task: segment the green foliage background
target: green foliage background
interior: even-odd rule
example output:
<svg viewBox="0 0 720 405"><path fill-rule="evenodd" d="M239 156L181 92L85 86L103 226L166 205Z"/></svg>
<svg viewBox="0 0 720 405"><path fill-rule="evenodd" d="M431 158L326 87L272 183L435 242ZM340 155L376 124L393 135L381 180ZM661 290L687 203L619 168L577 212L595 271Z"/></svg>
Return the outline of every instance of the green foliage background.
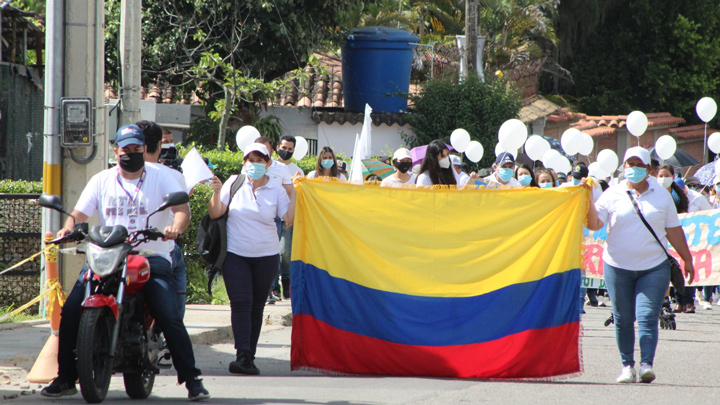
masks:
<svg viewBox="0 0 720 405"><path fill-rule="evenodd" d="M413 114L408 118L416 137L405 137L404 141L411 147L425 145L437 138L449 144L452 131L458 128L463 128L469 132L471 139L483 144L484 154L477 167L490 167L494 159L494 149L497 142L497 131L504 121L517 117L521 105L519 97L515 92L509 91L504 81L489 76L484 83L478 77L474 76L460 82L447 79L439 79L428 82L421 94L410 98L414 104Z"/></svg>
<svg viewBox="0 0 720 405"><path fill-rule="evenodd" d="M38 194L43 192L42 187L42 182L25 181L21 180L17 181L9 180L0 180L0 193L30 194Z"/></svg>
<svg viewBox="0 0 720 405"><path fill-rule="evenodd" d="M697 101L704 96L720 99L720 3L715 0L633 0L606 2L603 21L582 40L571 41L572 46L565 51L566 66L572 73L576 85L566 92L579 100L579 110L590 115L609 114L626 114L634 110L649 112L667 112L684 118L691 123L699 123L694 107Z"/></svg>

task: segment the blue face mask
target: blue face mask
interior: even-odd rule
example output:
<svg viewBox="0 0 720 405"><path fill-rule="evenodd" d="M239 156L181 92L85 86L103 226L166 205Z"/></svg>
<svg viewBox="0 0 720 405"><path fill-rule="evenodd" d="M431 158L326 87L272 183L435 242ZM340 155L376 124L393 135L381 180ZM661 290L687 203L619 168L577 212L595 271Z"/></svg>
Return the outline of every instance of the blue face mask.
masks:
<svg viewBox="0 0 720 405"><path fill-rule="evenodd" d="M245 166L245 170L248 177L249 177L253 180L258 180L264 176L266 172L266 165L262 163L250 163Z"/></svg>
<svg viewBox="0 0 720 405"><path fill-rule="evenodd" d="M556 180L555 183L558 188L561 184L560 181L561 180Z"/></svg>
<svg viewBox="0 0 720 405"><path fill-rule="evenodd" d="M334 166L335 162L335 160L331 159L325 159L321 161L321 166L326 169L329 169Z"/></svg>
<svg viewBox="0 0 720 405"><path fill-rule="evenodd" d="M642 181L647 175L647 169L639 167L630 167L624 169L624 177L629 181L633 183L638 183Z"/></svg>
<svg viewBox="0 0 720 405"><path fill-rule="evenodd" d="M572 183L574 186L578 186L579 185L581 180L580 179L576 179L573 177Z"/></svg>
<svg viewBox="0 0 720 405"><path fill-rule="evenodd" d="M529 175L520 175L518 178L518 180L522 186L527 186L531 183L532 179L533 178Z"/></svg>
<svg viewBox="0 0 720 405"><path fill-rule="evenodd" d="M508 182L513 176L513 170L509 168L499 168L498 171L498 175L499 179L503 182Z"/></svg>
<svg viewBox="0 0 720 405"><path fill-rule="evenodd" d="M541 187L539 188L551 188L553 187L553 183L542 183L538 185Z"/></svg>

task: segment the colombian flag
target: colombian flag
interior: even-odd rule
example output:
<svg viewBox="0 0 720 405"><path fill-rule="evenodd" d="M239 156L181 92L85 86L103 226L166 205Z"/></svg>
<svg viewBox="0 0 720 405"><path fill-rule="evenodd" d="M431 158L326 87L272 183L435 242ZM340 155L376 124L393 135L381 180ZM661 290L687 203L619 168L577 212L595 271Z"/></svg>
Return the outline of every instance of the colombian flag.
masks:
<svg viewBox="0 0 720 405"><path fill-rule="evenodd" d="M343 374L430 376L473 378L543 378L576 374L582 370L579 339L581 241L583 222L589 201L586 190L580 188L475 190L383 188L370 185L363 186L327 181L302 179L297 185L297 204L292 252L291 279L293 317L291 368Z"/></svg>

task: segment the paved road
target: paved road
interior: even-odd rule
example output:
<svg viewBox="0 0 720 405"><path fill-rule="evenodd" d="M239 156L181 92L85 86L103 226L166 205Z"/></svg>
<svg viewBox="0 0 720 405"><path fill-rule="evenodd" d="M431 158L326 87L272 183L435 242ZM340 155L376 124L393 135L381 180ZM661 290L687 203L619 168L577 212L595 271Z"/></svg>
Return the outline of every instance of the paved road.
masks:
<svg viewBox="0 0 720 405"><path fill-rule="evenodd" d="M583 352L585 371L581 376L560 381L530 382L416 378L328 376L307 372L289 372L290 327L270 326L263 332L259 347L257 364L262 371L261 377L231 376L226 369L235 354L230 341L196 346L196 353L205 376L205 384L213 397L208 403L233 404L394 404L502 403L507 404L620 404L631 403L666 404L720 404L720 349L720 306L712 311L678 315L678 331L661 331L661 339L656 360L657 381L649 385L642 384L622 385L613 383L621 369L612 327L604 328L603 323L609 313L609 308L588 308L584 320ZM158 377L153 395L146 403L176 403L186 400L186 389L176 385L172 371ZM6 399L5 403L83 403L80 395L53 401L45 399L29 391L40 387L27 385L22 387L13 386L0 395L17 395L23 387L29 395L20 395L15 399ZM123 391L121 378L115 377L107 403L130 401Z"/></svg>

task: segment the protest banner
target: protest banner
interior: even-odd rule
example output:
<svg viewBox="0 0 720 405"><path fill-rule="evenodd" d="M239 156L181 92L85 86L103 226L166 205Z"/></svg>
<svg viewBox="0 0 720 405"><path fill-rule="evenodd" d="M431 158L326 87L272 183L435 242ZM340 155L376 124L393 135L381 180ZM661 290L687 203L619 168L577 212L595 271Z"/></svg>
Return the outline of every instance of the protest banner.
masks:
<svg viewBox="0 0 720 405"><path fill-rule="evenodd" d="M716 209L679 215L682 226L692 255L694 267L696 271L692 286L720 285L720 225L718 221L720 217L720 209ZM584 255L583 262L586 273L585 278L603 278L604 268L602 257L607 237L606 226L599 231L590 231L584 228L583 235L583 241ZM683 267L684 262L670 245L669 253L677 259Z"/></svg>

